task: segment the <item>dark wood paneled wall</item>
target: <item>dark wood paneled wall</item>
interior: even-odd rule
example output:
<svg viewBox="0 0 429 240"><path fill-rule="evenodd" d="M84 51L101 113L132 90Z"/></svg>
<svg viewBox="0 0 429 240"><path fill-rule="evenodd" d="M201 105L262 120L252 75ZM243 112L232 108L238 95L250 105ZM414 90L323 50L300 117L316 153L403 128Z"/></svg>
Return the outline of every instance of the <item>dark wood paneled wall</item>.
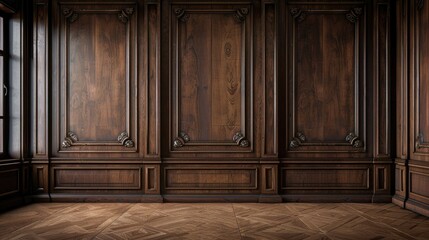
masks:
<svg viewBox="0 0 429 240"><path fill-rule="evenodd" d="M392 54L402 49L395 51L392 27L395 6L389 0L345 2L341 1L189 1L150 1L138 0L126 2L108 1L98 2L86 0L74 1L37 0L33 4L33 55L32 96L34 116L31 121L32 171L33 191L38 197L55 200L176 201L292 201L390 201L392 192L392 136L403 132L393 131L392 108ZM424 182L424 170L415 169L412 176L415 182ZM424 117L425 105L420 108L420 119ZM425 191L414 188L416 194L424 195ZM425 153L423 138L419 152ZM425 131L425 124L419 124L419 131ZM405 159L399 167L408 168ZM419 60L423 65L426 58L422 56ZM420 101L428 101L422 93Z"/></svg>
<svg viewBox="0 0 429 240"><path fill-rule="evenodd" d="M10 83L11 94L7 104L10 111L8 158L0 162L0 178L7 183L0 190L1 208L21 204L30 187L35 199L90 201L281 201L389 201L394 182L394 202L401 206L428 215L429 203L428 151L425 135L428 129L426 84L428 58L425 47L428 7L425 0L340 2L332 1L256 1L218 2L134 1L128 2L58 1L38 0L30 4L23 4L10 19L11 53L19 57L9 62L10 78L19 79Z"/></svg>
<svg viewBox="0 0 429 240"><path fill-rule="evenodd" d="M429 113L428 115L429 99L428 91L429 83L429 71L427 67L429 63L429 57L427 44L423 44L429 40L429 35L426 30L429 26L429 2L421 0L413 1L398 1L397 22L398 29L397 34L398 42L397 46L398 52L397 65L402 67L397 69L397 117L396 119L398 128L397 137L397 152L395 162L395 172L396 176L395 187L395 195L393 198L393 202L399 205L429 216L429 145L426 137L429 133Z"/></svg>

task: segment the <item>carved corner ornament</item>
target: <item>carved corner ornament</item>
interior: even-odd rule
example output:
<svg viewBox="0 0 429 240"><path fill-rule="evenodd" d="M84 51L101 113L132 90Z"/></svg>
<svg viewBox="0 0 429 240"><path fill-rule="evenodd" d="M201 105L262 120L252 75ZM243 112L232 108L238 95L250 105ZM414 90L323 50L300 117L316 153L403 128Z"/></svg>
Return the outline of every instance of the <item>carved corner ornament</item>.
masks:
<svg viewBox="0 0 429 240"><path fill-rule="evenodd" d="M233 141L239 146L245 148L243 147L247 147L251 144L250 143L241 132L237 132L233 137Z"/></svg>
<svg viewBox="0 0 429 240"><path fill-rule="evenodd" d="M356 134L352 133L349 133L345 138L346 142L350 143L350 145L351 145L355 148L359 148L363 147L363 143Z"/></svg>
<svg viewBox="0 0 429 240"><path fill-rule="evenodd" d="M120 13L118 15L118 19L125 24L126 23L128 22L130 16L134 13L134 9L132 8L124 8L126 9L122 9Z"/></svg>
<svg viewBox="0 0 429 240"><path fill-rule="evenodd" d="M429 148L429 145L428 144L424 144L424 142L423 135L421 134L417 136L415 143L415 148L418 149L425 148Z"/></svg>
<svg viewBox="0 0 429 240"><path fill-rule="evenodd" d="M186 13L186 11L182 8L175 8L174 11L175 14L179 21L180 20L182 22L187 22L188 18L189 20L190 15Z"/></svg>
<svg viewBox="0 0 429 240"><path fill-rule="evenodd" d="M290 11L290 13L294 19L296 19L297 22L300 23L305 20L305 18L307 15L306 11L304 11L298 8L291 8Z"/></svg>
<svg viewBox="0 0 429 240"><path fill-rule="evenodd" d="M354 8L352 9L348 12L346 14L346 19L353 23L354 23L358 20L360 15L362 14L363 10L362 8Z"/></svg>
<svg viewBox="0 0 429 240"><path fill-rule="evenodd" d="M173 147L175 148L179 148L184 146L184 144L190 141L190 138L188 134L182 131L179 134L179 136L173 140Z"/></svg>
<svg viewBox="0 0 429 240"><path fill-rule="evenodd" d="M63 10L63 14L67 20L71 23L75 22L78 19L79 15L80 14L76 13L73 9L68 8L64 8Z"/></svg>
<svg viewBox="0 0 429 240"><path fill-rule="evenodd" d="M62 141L62 146L63 148L67 148L71 147L73 143L78 141L78 138L76 134L71 131L69 131L64 139L63 143Z"/></svg>
<svg viewBox="0 0 429 240"><path fill-rule="evenodd" d="M118 142L122 144L124 146L128 148L130 148L134 147L134 142L130 139L129 134L125 131L121 133L120 133L117 138Z"/></svg>
<svg viewBox="0 0 429 240"><path fill-rule="evenodd" d="M234 14L235 20L239 23L244 22L249 12L249 9L247 8L240 8L235 10L237 11Z"/></svg>
<svg viewBox="0 0 429 240"><path fill-rule="evenodd" d="M289 145L291 149L292 148L296 148L303 144L306 140L306 136L303 133L299 132L297 132L296 136L291 140Z"/></svg>

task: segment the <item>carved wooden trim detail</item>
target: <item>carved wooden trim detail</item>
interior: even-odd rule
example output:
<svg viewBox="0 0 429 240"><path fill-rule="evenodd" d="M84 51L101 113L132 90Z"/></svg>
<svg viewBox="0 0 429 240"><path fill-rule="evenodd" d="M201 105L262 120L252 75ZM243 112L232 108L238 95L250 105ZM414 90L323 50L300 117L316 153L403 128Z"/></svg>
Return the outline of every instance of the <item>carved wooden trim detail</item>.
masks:
<svg viewBox="0 0 429 240"><path fill-rule="evenodd" d="M305 18L307 15L307 13L298 8L291 8L290 11L290 13L294 19L296 19L297 22L300 23L305 20Z"/></svg>
<svg viewBox="0 0 429 240"><path fill-rule="evenodd" d="M345 138L346 142L350 143L350 145L351 145L355 148L359 148L363 147L363 143L355 133L349 133Z"/></svg>
<svg viewBox="0 0 429 240"><path fill-rule="evenodd" d="M64 8L63 10L63 14L67 20L71 23L75 22L78 19L79 15L80 14L76 13L73 9L68 8Z"/></svg>
<svg viewBox="0 0 429 240"><path fill-rule="evenodd" d="M418 135L416 139L415 144L416 149L427 148L429 148L429 144L425 144L424 142L423 135L421 134L419 135Z"/></svg>
<svg viewBox="0 0 429 240"><path fill-rule="evenodd" d="M124 146L128 148L130 148L134 147L134 143L130 138L128 132L124 131L125 132L120 133L117 138L118 142L119 142Z"/></svg>
<svg viewBox="0 0 429 240"><path fill-rule="evenodd" d="M247 14L248 16L249 10L248 8L238 8L240 9L236 9L236 11L234 15L234 16L236 20L236 21L240 23L245 21Z"/></svg>
<svg viewBox="0 0 429 240"><path fill-rule="evenodd" d="M77 136L74 132L70 131L69 131L64 139L64 141L62 143L62 147L65 148L71 147L73 143L78 141L78 137Z"/></svg>
<svg viewBox="0 0 429 240"><path fill-rule="evenodd" d="M179 136L173 140L173 147L175 148L179 148L184 146L184 144L190 141L190 138L188 134L182 131L179 134Z"/></svg>
<svg viewBox="0 0 429 240"><path fill-rule="evenodd" d="M296 148L300 146L300 145L306 141L306 137L303 133L299 132L297 132L295 137L291 140L289 146L292 148Z"/></svg>
<svg viewBox="0 0 429 240"><path fill-rule="evenodd" d="M182 22L187 22L188 18L189 20L190 15L186 13L185 9L181 8L175 8L174 11L175 14L178 19Z"/></svg>
<svg viewBox="0 0 429 240"><path fill-rule="evenodd" d="M134 13L134 9L132 8L124 8L126 9L122 9L120 13L118 14L118 18L121 22L126 23L128 22L130 16Z"/></svg>
<svg viewBox="0 0 429 240"><path fill-rule="evenodd" d="M362 8L354 8L352 9L348 12L346 14L346 19L353 23L357 22L357 19L358 21L360 15L362 14L363 10Z"/></svg>
<svg viewBox="0 0 429 240"><path fill-rule="evenodd" d="M243 147L247 147L251 144L250 143L241 132L237 132L233 137L233 141L237 143L238 146Z"/></svg>
<svg viewBox="0 0 429 240"><path fill-rule="evenodd" d="M424 0L418 0L417 3L417 9L420 10L423 8L424 4Z"/></svg>

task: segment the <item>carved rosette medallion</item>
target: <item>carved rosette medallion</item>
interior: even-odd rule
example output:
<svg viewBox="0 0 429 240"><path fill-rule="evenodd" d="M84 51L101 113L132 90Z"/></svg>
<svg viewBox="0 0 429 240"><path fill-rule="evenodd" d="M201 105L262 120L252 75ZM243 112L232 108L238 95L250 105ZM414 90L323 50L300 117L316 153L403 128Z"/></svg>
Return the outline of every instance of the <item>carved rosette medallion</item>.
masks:
<svg viewBox="0 0 429 240"><path fill-rule="evenodd" d="M291 8L290 11L290 13L295 20L299 23L300 23L305 20L306 15L307 17L307 12L302 10L298 8Z"/></svg>
<svg viewBox="0 0 429 240"><path fill-rule="evenodd" d="M306 138L304 134L300 132L297 132L295 137L291 140L289 145L291 149L292 148L296 148L303 144L306 140Z"/></svg>
<svg viewBox="0 0 429 240"><path fill-rule="evenodd" d="M126 9L122 9L120 13L118 14L118 18L121 22L126 23L127 23L130 17L134 12L134 9L132 8L124 8Z"/></svg>
<svg viewBox="0 0 429 240"><path fill-rule="evenodd" d="M173 147L175 148L179 148L184 146L184 144L190 141L190 138L188 134L182 131L179 134L179 136L173 140Z"/></svg>
<svg viewBox="0 0 429 240"><path fill-rule="evenodd" d="M237 132L233 137L233 141L239 146L245 148L243 147L247 147L251 144L250 143L241 132Z"/></svg>
<svg viewBox="0 0 429 240"><path fill-rule="evenodd" d="M245 21L247 14L248 16L249 10L248 8L238 8L240 9L236 9L236 11L234 15L235 19L238 23L241 23Z"/></svg>
<svg viewBox="0 0 429 240"><path fill-rule="evenodd" d="M134 147L134 142L130 139L129 134L125 131L121 133L120 133L117 138L117 141L123 145L124 146L128 148L130 148Z"/></svg>
<svg viewBox="0 0 429 240"><path fill-rule="evenodd" d="M78 18L79 16L80 15L73 10L74 9L67 8L63 8L63 14L67 20L71 23L75 22Z"/></svg>
<svg viewBox="0 0 429 240"><path fill-rule="evenodd" d="M174 11L175 14L179 21L180 20L182 22L187 22L188 18L189 20L190 15L186 13L186 11L182 8L175 8Z"/></svg>
<svg viewBox="0 0 429 240"><path fill-rule="evenodd" d="M357 22L357 19L358 21L360 15L362 14L363 10L362 8L354 8L352 9L348 12L346 14L346 19L353 23Z"/></svg>
<svg viewBox="0 0 429 240"><path fill-rule="evenodd" d="M63 143L62 141L62 146L63 148L67 148L71 147L73 143L78 141L78 138L76 134L71 131L69 131L64 139Z"/></svg>
<svg viewBox="0 0 429 240"><path fill-rule="evenodd" d="M359 148L363 147L363 143L356 134L352 133L349 133L345 138L346 142L350 143L350 145L351 145L355 148Z"/></svg>

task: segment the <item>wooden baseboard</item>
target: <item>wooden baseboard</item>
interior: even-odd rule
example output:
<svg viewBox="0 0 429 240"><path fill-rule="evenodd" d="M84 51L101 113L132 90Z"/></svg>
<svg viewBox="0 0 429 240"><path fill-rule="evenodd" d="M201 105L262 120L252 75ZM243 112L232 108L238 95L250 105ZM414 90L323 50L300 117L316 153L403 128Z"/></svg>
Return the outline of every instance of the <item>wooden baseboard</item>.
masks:
<svg viewBox="0 0 429 240"><path fill-rule="evenodd" d="M401 208L405 208L405 198L402 196L398 195L394 195L392 198L392 203L401 207Z"/></svg>
<svg viewBox="0 0 429 240"><path fill-rule="evenodd" d="M349 202L366 203L370 203L374 200L372 195L282 195L281 197L282 197L284 202L300 202L307 203L305 202L312 203L336 203ZM385 202L391 202L391 198L389 200Z"/></svg>
<svg viewBox="0 0 429 240"><path fill-rule="evenodd" d="M429 217L429 204L420 202L412 199L408 199L405 203L405 208L407 209L428 217Z"/></svg>
<svg viewBox="0 0 429 240"><path fill-rule="evenodd" d="M388 203L392 202L392 196L390 195L373 195L372 199L372 203Z"/></svg>
<svg viewBox="0 0 429 240"><path fill-rule="evenodd" d="M262 203L279 203L283 202L283 200L281 196L279 195L260 195L259 197L259 201L257 202Z"/></svg>
<svg viewBox="0 0 429 240"><path fill-rule="evenodd" d="M119 202L132 203L159 203L164 201L161 195L99 195L93 194L95 195L72 194L51 194L51 201L54 202L116 202L121 203Z"/></svg>
<svg viewBox="0 0 429 240"><path fill-rule="evenodd" d="M258 202L260 196L258 195L163 195L164 199L164 202L171 202L194 203L203 203L201 202L208 203L214 202L218 203L221 202L225 203L232 202L236 203L249 202Z"/></svg>

